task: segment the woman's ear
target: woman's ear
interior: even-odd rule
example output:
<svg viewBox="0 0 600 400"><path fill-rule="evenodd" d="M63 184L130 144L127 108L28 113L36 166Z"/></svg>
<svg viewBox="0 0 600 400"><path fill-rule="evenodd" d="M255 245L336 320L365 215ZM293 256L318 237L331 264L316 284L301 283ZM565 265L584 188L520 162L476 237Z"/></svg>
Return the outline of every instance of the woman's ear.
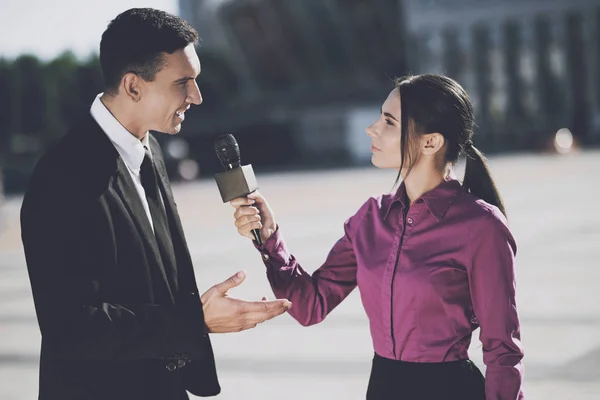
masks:
<svg viewBox="0 0 600 400"><path fill-rule="evenodd" d="M422 135L421 140L421 152L423 155L430 156L434 155L443 148L445 142L445 138L439 133L435 132L431 133Z"/></svg>

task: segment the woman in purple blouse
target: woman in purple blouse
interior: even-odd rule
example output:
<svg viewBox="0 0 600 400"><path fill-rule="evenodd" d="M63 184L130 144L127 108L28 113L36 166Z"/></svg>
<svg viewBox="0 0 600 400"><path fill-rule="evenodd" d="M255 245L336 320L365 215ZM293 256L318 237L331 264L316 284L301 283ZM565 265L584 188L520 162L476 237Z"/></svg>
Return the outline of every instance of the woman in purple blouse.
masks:
<svg viewBox="0 0 600 400"><path fill-rule="evenodd" d="M397 169L402 182L396 193L368 199L344 224L344 235L335 243L323 265L312 274L307 273L288 249L267 201L257 193L233 201L235 222L240 234L252 239L251 229L260 229L264 244L259 247L273 291L278 298L288 298L293 304L290 314L303 326L320 323L357 285L369 320L375 354L367 394L368 400L399 399L469 399L508 400L523 399L523 353L515 295L514 261L517 245L508 227L503 204L482 154L472 143L474 115L470 99L461 86L452 79L436 75L420 75L400 79L383 104L380 117L365 131L372 139L372 162L376 167ZM479 326L486 371L485 378L467 355L472 333ZM463 185L452 176L452 169L462 151L467 156Z"/></svg>

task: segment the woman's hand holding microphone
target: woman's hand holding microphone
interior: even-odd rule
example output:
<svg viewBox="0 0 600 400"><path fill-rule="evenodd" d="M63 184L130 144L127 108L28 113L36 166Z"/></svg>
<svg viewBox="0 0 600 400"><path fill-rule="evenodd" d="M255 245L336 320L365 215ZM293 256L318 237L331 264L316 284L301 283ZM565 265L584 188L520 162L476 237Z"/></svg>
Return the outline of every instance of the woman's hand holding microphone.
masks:
<svg viewBox="0 0 600 400"><path fill-rule="evenodd" d="M253 229L259 229L263 243L275 232L277 226L274 215L269 205L264 197L257 191L245 197L240 197L230 201L230 203L235 209L234 215L235 223L239 234L252 240L254 239L252 232Z"/></svg>

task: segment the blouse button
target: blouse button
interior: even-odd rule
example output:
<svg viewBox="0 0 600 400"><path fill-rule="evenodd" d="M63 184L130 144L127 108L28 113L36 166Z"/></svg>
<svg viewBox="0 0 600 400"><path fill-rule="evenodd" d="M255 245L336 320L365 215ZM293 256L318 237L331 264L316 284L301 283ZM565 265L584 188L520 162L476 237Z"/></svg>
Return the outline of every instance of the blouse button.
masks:
<svg viewBox="0 0 600 400"><path fill-rule="evenodd" d="M263 254L263 258L266 262L267 261L269 260L269 256L267 254Z"/></svg>
<svg viewBox="0 0 600 400"><path fill-rule="evenodd" d="M412 225L414 221L410 216L408 219L407 217L407 220L408 224Z"/></svg>

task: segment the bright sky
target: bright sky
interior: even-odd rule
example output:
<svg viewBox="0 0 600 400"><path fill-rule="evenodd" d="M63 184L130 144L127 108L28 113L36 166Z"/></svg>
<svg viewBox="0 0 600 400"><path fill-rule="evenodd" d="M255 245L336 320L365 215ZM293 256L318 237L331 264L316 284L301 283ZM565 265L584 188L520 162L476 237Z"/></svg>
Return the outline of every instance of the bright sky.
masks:
<svg viewBox="0 0 600 400"><path fill-rule="evenodd" d="M102 33L106 28L109 22L121 12L133 7L150 7L178 14L178 0L102 0L98 1L86 0L0 0L0 57L12 59L24 53L33 54L44 60L51 59L66 50L71 50L79 57L85 58L92 53L97 53Z"/></svg>

